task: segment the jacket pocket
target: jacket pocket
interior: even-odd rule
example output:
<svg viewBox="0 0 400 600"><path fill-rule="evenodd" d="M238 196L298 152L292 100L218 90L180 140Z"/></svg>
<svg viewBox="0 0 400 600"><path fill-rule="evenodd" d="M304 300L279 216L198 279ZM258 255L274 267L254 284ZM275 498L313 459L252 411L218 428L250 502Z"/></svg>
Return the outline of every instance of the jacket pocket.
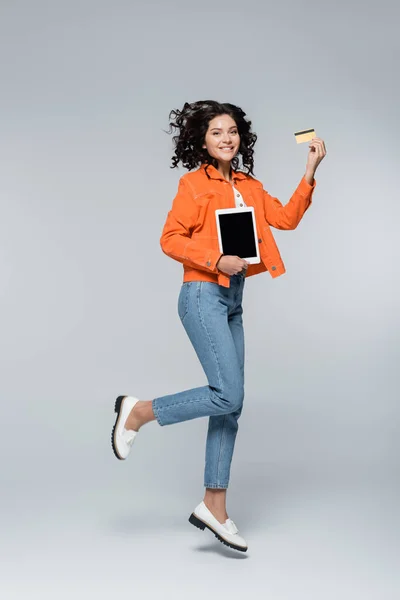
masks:
<svg viewBox="0 0 400 600"><path fill-rule="evenodd" d="M224 197L225 196L221 193L216 191L206 191L208 192L203 192L196 195L195 198L195 202L200 206L207 206L212 200L213 204L217 203L217 204L221 203L221 202Z"/></svg>

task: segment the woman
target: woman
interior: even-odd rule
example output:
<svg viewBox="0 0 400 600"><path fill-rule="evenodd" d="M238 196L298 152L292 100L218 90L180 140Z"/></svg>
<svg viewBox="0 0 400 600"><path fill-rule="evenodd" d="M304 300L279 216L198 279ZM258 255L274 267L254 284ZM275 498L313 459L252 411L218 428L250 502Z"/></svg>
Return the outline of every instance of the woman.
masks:
<svg viewBox="0 0 400 600"><path fill-rule="evenodd" d="M226 495L230 474L230 468L244 395L244 338L242 318L242 297L246 277L268 270L273 278L286 271L269 226L294 230L309 206L316 183L314 179L316 168L326 153L324 141L316 137L311 142L305 173L289 202L284 206L264 190L262 184L253 177L255 135L243 111L232 104L203 101L184 105L183 109L171 111L170 133L175 128L175 151L172 161L174 169L180 163L190 171L180 178L178 191L166 220L160 240L162 250L169 256L183 263L184 275L178 302L179 316L206 374L208 385L145 401L129 396L118 396L115 405L116 419L112 434L112 447L118 459L126 459L137 433L144 424L155 420L162 426L199 417L209 417L204 478L205 496L189 517L190 522L201 529L209 528L220 541L239 551L247 551L247 544L226 512ZM244 205L254 206L261 263L248 265L241 257L222 255L219 249L214 210Z"/></svg>

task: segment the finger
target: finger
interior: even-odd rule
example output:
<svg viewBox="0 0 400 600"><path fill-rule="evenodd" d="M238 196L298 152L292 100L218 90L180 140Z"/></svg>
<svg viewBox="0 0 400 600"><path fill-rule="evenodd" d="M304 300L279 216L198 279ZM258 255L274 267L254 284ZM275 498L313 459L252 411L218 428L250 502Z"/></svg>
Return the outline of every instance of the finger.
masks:
<svg viewBox="0 0 400 600"><path fill-rule="evenodd" d="M313 146L316 148L321 148L322 152L326 152L326 149L324 141L322 140L316 139L318 140L311 140L310 145L310 147Z"/></svg>
<svg viewBox="0 0 400 600"><path fill-rule="evenodd" d="M321 151L322 147L319 143L311 143L309 147L310 149L311 150L319 155Z"/></svg>

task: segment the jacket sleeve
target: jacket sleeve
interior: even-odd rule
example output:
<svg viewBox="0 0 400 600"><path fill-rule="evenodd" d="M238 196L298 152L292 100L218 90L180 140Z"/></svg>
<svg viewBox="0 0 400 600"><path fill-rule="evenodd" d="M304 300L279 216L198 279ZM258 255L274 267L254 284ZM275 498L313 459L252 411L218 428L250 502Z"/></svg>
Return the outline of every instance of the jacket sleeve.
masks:
<svg viewBox="0 0 400 600"><path fill-rule="evenodd" d="M210 272L219 273L216 265L222 254L219 250L208 249L195 240L191 239L192 234L198 218L199 208L194 199L194 196L187 181L182 177L179 182L178 191L173 201L172 207L168 214L160 239L160 244L163 252L170 257L188 266L205 271Z"/></svg>
<svg viewBox="0 0 400 600"><path fill-rule="evenodd" d="M284 205L276 198L272 196L264 189L264 211L266 220L269 225L278 229L288 230L296 228L306 211L312 203L312 197L316 184L315 178L311 186L303 177L288 203Z"/></svg>

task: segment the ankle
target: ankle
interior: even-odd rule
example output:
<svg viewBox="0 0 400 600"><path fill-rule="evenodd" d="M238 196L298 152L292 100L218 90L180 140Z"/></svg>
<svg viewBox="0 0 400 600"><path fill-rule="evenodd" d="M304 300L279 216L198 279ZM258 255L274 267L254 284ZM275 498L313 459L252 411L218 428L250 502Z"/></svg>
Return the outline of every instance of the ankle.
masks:
<svg viewBox="0 0 400 600"><path fill-rule="evenodd" d="M151 421L155 419L155 417L152 408L152 400L144 400L138 402L134 408L134 414L137 424L141 427Z"/></svg>
<svg viewBox="0 0 400 600"><path fill-rule="evenodd" d="M205 488L205 492L204 497L209 502L215 504L222 503L220 504L225 504L226 500L227 493L227 489L223 488Z"/></svg>
<svg viewBox="0 0 400 600"><path fill-rule="evenodd" d="M212 511L214 510L220 513L223 512L226 512L226 505L225 498L216 498L210 497L206 495L203 500L208 509Z"/></svg>
<svg viewBox="0 0 400 600"><path fill-rule="evenodd" d="M222 506L215 503L210 503L206 501L208 500L204 500L204 503L207 508L211 513L220 523L224 523L228 518L228 514L225 505Z"/></svg>

